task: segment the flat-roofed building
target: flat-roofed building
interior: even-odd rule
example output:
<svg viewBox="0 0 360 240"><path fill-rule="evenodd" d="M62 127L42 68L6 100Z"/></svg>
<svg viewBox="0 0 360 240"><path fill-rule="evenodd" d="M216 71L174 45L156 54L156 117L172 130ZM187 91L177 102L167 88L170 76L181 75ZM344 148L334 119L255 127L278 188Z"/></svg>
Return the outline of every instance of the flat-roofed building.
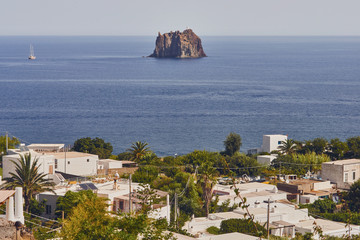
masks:
<svg viewBox="0 0 360 240"><path fill-rule="evenodd" d="M97 163L99 159L97 155L87 153L77 152L58 152L54 153L47 153L44 155L52 156L54 160L55 171L61 172L69 174L82 176L95 175L97 174Z"/></svg>
<svg viewBox="0 0 360 240"><path fill-rule="evenodd" d="M261 148L261 152L266 152L270 153L275 150L279 150L279 148L282 144L282 141L286 141L288 137L286 136L288 135L263 135L263 142Z"/></svg>
<svg viewBox="0 0 360 240"><path fill-rule="evenodd" d="M321 178L324 180L331 181L332 183L336 183L337 187L337 188L344 189L349 189L352 184L359 179L360 179L360 159L349 159L345 160L339 160L330 162L326 162L322 163Z"/></svg>
<svg viewBox="0 0 360 240"><path fill-rule="evenodd" d="M320 198L331 198L333 194L337 193L336 189L330 181L323 181L308 179L299 179L295 180L289 180L291 181L277 183L278 190L284 191L288 193L288 201L296 198L299 203L303 204L312 203Z"/></svg>
<svg viewBox="0 0 360 240"><path fill-rule="evenodd" d="M31 144L26 146L27 148L35 151L40 153L43 152L59 152L64 149L65 144Z"/></svg>
<svg viewBox="0 0 360 240"><path fill-rule="evenodd" d="M11 177L10 173L15 173L15 169L16 167L13 161L18 162L20 161L21 156L26 156L24 155L30 154L31 156L31 164L36 160L34 159L38 159L37 165L39 173L46 174L46 178L52 179L51 178L52 176L55 172L55 166L54 159L52 156L40 154L32 150L27 151L19 152L15 154L7 155L3 156L3 177L6 178Z"/></svg>

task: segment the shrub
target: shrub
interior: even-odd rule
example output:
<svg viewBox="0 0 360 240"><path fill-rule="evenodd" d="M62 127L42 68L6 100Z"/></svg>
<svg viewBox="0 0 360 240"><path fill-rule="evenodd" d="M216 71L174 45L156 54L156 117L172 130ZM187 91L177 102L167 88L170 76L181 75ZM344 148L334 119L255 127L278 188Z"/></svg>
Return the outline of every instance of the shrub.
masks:
<svg viewBox="0 0 360 240"><path fill-rule="evenodd" d="M206 229L208 233L216 235L220 234L220 229L214 226L212 226Z"/></svg>

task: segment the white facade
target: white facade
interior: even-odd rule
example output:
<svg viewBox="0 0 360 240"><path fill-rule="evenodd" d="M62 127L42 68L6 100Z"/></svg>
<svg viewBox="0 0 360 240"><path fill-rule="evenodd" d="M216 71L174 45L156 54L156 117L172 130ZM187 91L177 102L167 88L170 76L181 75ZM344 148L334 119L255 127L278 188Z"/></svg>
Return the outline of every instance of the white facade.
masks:
<svg viewBox="0 0 360 240"><path fill-rule="evenodd" d="M262 202L270 198L273 200L281 200L287 198L287 192L278 191L277 187L273 185L254 182L255 183L251 183L237 184L236 186L239 190L240 193L243 198L246 198L246 203L252 205L256 202ZM240 198L235 195L234 189L229 186L225 186L217 184L214 188L214 195L219 195L219 204L220 204L226 201L230 201L230 207L235 203L237 204L241 202Z"/></svg>
<svg viewBox="0 0 360 240"><path fill-rule="evenodd" d="M63 149L65 145L63 144L31 144L25 147L27 147L27 148L35 151L40 153L41 152L58 152Z"/></svg>
<svg viewBox="0 0 360 240"><path fill-rule="evenodd" d="M97 175L97 163L99 159L97 155L85 153L77 152L59 152L57 153L48 153L48 156L51 156L54 160L55 170L61 172L69 174L77 175L82 176Z"/></svg>
<svg viewBox="0 0 360 240"><path fill-rule="evenodd" d="M125 207L126 211L129 207L128 202L130 189L129 182L127 181L120 180L115 183L111 181L103 183L95 183L95 186L99 189L95 190L98 196L108 199L107 203L108 205L108 211L118 212L120 208L118 200L123 199L127 200ZM83 190L78 183L69 187L64 187L54 190L56 194L49 192L44 192L37 195L37 199L41 201L45 199L47 200L46 205L46 212L42 213L44 217L51 218L55 217L55 212L57 199L65 195L69 191L77 192ZM165 218L170 220L170 205L168 195L166 192L167 198L167 204L156 209L151 213L151 217L158 218ZM136 199L132 198L132 209L135 210L139 208L139 205ZM140 185L137 183L131 183L131 191L133 192L139 189Z"/></svg>
<svg viewBox="0 0 360 240"><path fill-rule="evenodd" d="M271 225L275 226L279 229L272 231L272 234L281 235L279 236L289 235L293 237L295 236L294 225L300 222L309 220L314 218L308 216L308 212L307 209L296 209L294 205L279 203L271 203L270 217L270 221ZM186 222L183 228L193 234L204 232L208 228L212 226L219 227L223 220L234 219L243 219L244 217L248 218L248 213L247 215L246 209L239 208L231 212L226 212L216 213L210 214L209 218L195 218L188 222ZM267 222L267 203L261 202L255 207L251 205L248 209L251 215L253 216L255 221L263 224Z"/></svg>
<svg viewBox="0 0 360 240"><path fill-rule="evenodd" d="M31 164L37 157L38 161L38 172L47 174L47 178L51 178L52 173L53 175L55 170L54 165L54 161L53 157L46 155L40 154L31 150L27 152L19 152L19 154L7 155L3 156L3 178L11 177L10 172L15 173L15 164L11 161L20 161L20 155L25 156L23 155L31 153Z"/></svg>
<svg viewBox="0 0 360 240"><path fill-rule="evenodd" d="M257 161L261 164L267 165L271 165L272 161L276 159L277 157L277 155L258 155L257 157Z"/></svg>
<svg viewBox="0 0 360 240"><path fill-rule="evenodd" d="M261 152L266 152L270 153L275 150L278 150L279 146L283 145L282 144L282 141L286 141L288 137L286 136L288 135L263 135L263 142L261 148Z"/></svg>
<svg viewBox="0 0 360 240"><path fill-rule="evenodd" d="M110 159L102 159L98 161L98 168L101 169L114 169L121 168L123 167L122 162L122 161Z"/></svg>
<svg viewBox="0 0 360 240"><path fill-rule="evenodd" d="M335 222L333 221L321 219L314 219L316 220L311 220L299 222L295 227L297 232L304 234L309 232L314 234L313 238L316 239L320 239L319 235L314 233L314 221L316 224L316 226L318 226L322 229L323 233L321 234L325 235L339 237L343 237L343 236L348 234L349 227L350 227L352 235L356 235L360 234L360 226L354 225L346 226L346 223Z"/></svg>

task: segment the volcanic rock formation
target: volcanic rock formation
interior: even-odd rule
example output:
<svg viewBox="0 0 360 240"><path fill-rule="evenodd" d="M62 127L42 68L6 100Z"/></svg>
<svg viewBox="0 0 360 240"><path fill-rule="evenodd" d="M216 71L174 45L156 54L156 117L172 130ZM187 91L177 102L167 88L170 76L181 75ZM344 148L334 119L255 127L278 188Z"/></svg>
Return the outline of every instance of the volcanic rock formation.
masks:
<svg viewBox="0 0 360 240"><path fill-rule="evenodd" d="M191 29L187 29L182 32L179 31L162 34L158 33L158 36L156 40L156 44L154 52L148 57L167 58L192 58L207 57L202 47L201 40Z"/></svg>

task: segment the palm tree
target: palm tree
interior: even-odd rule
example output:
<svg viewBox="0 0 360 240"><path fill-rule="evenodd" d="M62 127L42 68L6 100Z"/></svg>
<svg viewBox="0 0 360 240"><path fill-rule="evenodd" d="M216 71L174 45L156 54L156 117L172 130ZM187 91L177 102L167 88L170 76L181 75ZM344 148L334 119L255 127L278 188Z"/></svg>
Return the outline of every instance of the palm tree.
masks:
<svg viewBox="0 0 360 240"><path fill-rule="evenodd" d="M8 189L13 189L16 187L23 187L23 195L25 203L25 210L27 211L29 210L30 200L33 199L36 194L47 191L55 192L53 190L54 183L44 177L48 175L45 173L39 173L38 169L40 165L38 167L38 158L34 158L31 162L31 153L23 155L20 155L20 160L18 161L10 160L15 166L15 172L10 172L11 177L5 178L6 183L1 186L1 188Z"/></svg>
<svg viewBox="0 0 360 240"><path fill-rule="evenodd" d="M216 184L217 180L218 173L211 163L209 161L202 163L201 166L200 165L199 170L200 177L198 181L203 191L203 196L205 204L205 212L207 218L209 214L210 204L213 195L213 191Z"/></svg>
<svg viewBox="0 0 360 240"><path fill-rule="evenodd" d="M132 154L132 159L136 161L138 161L151 149L148 147L148 143L139 141L136 142L131 144L133 145L128 149L126 150Z"/></svg>
<svg viewBox="0 0 360 240"><path fill-rule="evenodd" d="M296 145L294 140L290 139L285 139L287 140L281 141L281 145L277 148L284 154L288 154L287 155L294 153L295 153L296 149Z"/></svg>

